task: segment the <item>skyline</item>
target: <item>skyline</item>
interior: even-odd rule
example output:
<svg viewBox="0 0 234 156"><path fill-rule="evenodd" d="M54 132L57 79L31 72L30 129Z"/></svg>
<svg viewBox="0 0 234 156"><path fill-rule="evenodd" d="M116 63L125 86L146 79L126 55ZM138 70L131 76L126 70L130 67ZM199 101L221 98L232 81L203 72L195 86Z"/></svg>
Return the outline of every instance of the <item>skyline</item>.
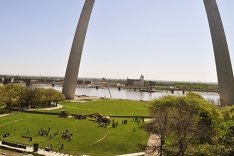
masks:
<svg viewBox="0 0 234 156"><path fill-rule="evenodd" d="M184 7L178 3L159 0L156 2L152 0L142 5L143 1L137 0L120 1L109 2L105 0L100 1L96 0L88 29L80 68L79 77L116 78L138 78L141 74L145 76L145 79L157 80L217 82L213 50L207 18L205 12L203 1L189 2L182 0ZM0 7L0 16L3 20L3 29L0 30L1 35L0 40L2 44L0 48L1 54L5 59L1 61L0 68L1 74L24 75L37 75L60 76L64 77L66 66L75 30L82 6L84 1L69 1L69 4L64 1L59 1L51 11L52 2L46 2L51 5L42 5L46 1L34 2L24 0L23 3L15 1L12 9L8 8L13 1L5 2ZM234 3L227 0L217 1L225 30L233 68L234 33L232 29L234 25L234 21L230 16L234 13L231 9ZM67 13L62 17L57 15L62 7ZM15 20L18 22L16 26L21 26L16 28L12 26ZM22 8L14 6L16 2L23 7ZM20 51L22 55L17 55L14 51ZM38 12L41 8L45 9L45 12ZM63 23L62 19L69 23ZM27 56L30 60L24 60ZM34 19L35 15L40 18ZM33 50L38 52L29 53ZM129 11L129 6L133 6ZM7 17L3 14L7 12ZM43 55L38 55L40 51ZM50 52L55 50L59 52ZM49 56L45 59L43 56ZM105 12L105 8L109 14ZM25 18L30 20L22 20ZM119 8L122 9L120 13ZM21 60L15 60L17 58Z"/></svg>

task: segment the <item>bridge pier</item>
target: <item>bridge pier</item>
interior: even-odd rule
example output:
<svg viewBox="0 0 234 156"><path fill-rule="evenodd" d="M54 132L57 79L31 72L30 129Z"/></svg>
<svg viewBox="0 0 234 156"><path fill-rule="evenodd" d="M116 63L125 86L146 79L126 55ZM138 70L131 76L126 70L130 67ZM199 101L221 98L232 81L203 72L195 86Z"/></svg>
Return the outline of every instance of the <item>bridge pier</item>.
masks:
<svg viewBox="0 0 234 156"><path fill-rule="evenodd" d="M185 90L183 90L182 93L185 94Z"/></svg>
<svg viewBox="0 0 234 156"><path fill-rule="evenodd" d="M26 84L26 87L30 87L31 85L31 79L26 79L24 80Z"/></svg>
<svg viewBox="0 0 234 156"><path fill-rule="evenodd" d="M4 78L3 78L2 82L3 80L3 85L6 85L11 83L12 82L12 78L6 77Z"/></svg>
<svg viewBox="0 0 234 156"><path fill-rule="evenodd" d="M174 90L172 88L171 93L174 94Z"/></svg>

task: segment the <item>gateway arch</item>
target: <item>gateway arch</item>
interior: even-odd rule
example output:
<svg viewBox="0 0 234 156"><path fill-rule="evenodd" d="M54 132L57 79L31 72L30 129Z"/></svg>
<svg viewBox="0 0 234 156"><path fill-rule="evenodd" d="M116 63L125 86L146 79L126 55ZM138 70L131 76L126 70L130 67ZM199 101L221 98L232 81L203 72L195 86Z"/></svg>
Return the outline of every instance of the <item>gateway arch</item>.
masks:
<svg viewBox="0 0 234 156"><path fill-rule="evenodd" d="M234 105L234 81L232 67L228 48L224 30L222 22L217 5L216 0L203 0L205 7L207 15L212 40L216 66L218 80L220 99L221 105ZM94 4L95 0L85 0L85 1L79 20L75 34L68 62L62 91L67 99L73 99L75 95L75 91L77 86L77 80L81 57L88 25L91 14Z"/></svg>

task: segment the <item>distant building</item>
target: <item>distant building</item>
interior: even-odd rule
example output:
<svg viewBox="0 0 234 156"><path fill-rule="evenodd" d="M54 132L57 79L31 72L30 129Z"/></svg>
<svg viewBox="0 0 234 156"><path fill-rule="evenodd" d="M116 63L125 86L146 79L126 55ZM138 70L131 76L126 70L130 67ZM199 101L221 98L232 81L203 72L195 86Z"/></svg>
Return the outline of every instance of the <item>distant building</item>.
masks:
<svg viewBox="0 0 234 156"><path fill-rule="evenodd" d="M141 74L140 79L128 79L127 77L127 81L126 86L142 87L144 87L144 76L142 75Z"/></svg>
<svg viewBox="0 0 234 156"><path fill-rule="evenodd" d="M77 84L80 85L90 85L92 82L91 81L81 80L77 80Z"/></svg>
<svg viewBox="0 0 234 156"><path fill-rule="evenodd" d="M92 82L88 80L77 80L77 83L78 87L83 88L83 87L87 87L87 86L91 85Z"/></svg>

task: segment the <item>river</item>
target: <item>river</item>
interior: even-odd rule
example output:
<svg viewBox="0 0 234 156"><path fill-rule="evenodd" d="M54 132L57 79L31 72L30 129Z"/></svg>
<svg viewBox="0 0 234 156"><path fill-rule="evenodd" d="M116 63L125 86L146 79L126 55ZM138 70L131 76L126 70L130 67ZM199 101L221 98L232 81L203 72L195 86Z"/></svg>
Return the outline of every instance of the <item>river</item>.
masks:
<svg viewBox="0 0 234 156"><path fill-rule="evenodd" d="M110 88L110 92L112 96L113 99L122 99L139 100L148 101L167 95L172 95L179 96L183 95L181 91L174 91L173 95L172 93L168 91L158 92L145 92L137 91L126 89L122 89L118 90L117 88ZM76 90L75 94L78 95L96 96L99 97L110 98L110 95L107 89L105 88L98 88L100 89L92 88L76 88ZM219 102L219 95L218 93L204 92L198 92L200 95L206 99L211 100L215 103L218 104ZM56 86L52 88L57 90L62 91L62 87L60 86ZM50 85L42 85L40 87L47 88L51 88L53 87Z"/></svg>

